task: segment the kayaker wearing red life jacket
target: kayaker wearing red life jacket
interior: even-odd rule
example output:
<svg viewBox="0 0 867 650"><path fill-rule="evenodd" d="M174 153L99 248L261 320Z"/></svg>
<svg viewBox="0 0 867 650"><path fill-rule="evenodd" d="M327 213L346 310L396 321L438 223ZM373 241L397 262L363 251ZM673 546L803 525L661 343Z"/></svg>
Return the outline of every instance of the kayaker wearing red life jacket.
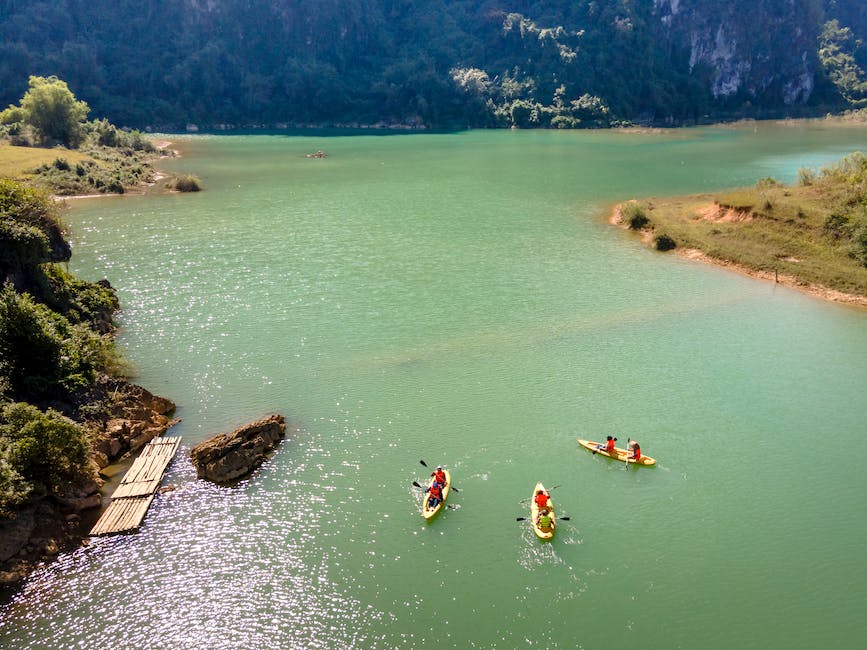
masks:
<svg viewBox="0 0 867 650"><path fill-rule="evenodd" d="M437 482L444 486L446 482L446 476L444 470L440 464L436 469L437 470L430 475L435 478Z"/></svg>
<svg viewBox="0 0 867 650"><path fill-rule="evenodd" d="M634 440L631 440L628 445L631 449L633 453L631 459L635 461L639 460L641 456L640 446L638 442Z"/></svg>
<svg viewBox="0 0 867 650"><path fill-rule="evenodd" d="M600 443L596 446L598 450L607 452L609 454L613 454L615 447L615 442L618 440L609 435L606 439L606 443L604 445Z"/></svg>
<svg viewBox="0 0 867 650"><path fill-rule="evenodd" d="M538 490L534 498L536 506L541 509L546 508L549 497L543 490Z"/></svg>
<svg viewBox="0 0 867 650"><path fill-rule="evenodd" d="M428 504L429 509L435 508L443 499L442 490L442 484L435 481L424 491L429 493Z"/></svg>

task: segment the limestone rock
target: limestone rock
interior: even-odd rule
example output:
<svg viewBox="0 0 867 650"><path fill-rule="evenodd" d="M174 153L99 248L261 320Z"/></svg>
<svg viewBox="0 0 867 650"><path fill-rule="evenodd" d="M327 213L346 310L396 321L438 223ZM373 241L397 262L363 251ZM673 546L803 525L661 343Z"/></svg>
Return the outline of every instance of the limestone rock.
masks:
<svg viewBox="0 0 867 650"><path fill-rule="evenodd" d="M154 395L140 386L123 382L118 382L114 385L113 392L120 395L118 402L108 420L94 439L93 448L97 465L101 468L121 457L135 452L179 421L168 416L175 410L175 404L168 399Z"/></svg>
<svg viewBox="0 0 867 650"><path fill-rule="evenodd" d="M197 476L217 483L225 483L233 481L244 476L260 465L285 435L285 418L281 415L271 415L243 426L227 434L220 434L199 444L191 450L190 455L197 472Z"/></svg>

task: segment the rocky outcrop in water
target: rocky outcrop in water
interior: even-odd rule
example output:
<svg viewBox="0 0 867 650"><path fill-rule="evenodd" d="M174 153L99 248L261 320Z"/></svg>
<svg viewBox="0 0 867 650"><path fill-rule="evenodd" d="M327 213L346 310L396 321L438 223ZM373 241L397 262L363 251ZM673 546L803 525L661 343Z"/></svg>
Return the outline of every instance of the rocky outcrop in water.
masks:
<svg viewBox="0 0 867 650"><path fill-rule="evenodd" d="M197 472L198 477L222 484L236 480L248 474L262 463L285 435L285 419L283 415L276 414L255 421L226 434L220 434L199 444L191 450L190 455Z"/></svg>

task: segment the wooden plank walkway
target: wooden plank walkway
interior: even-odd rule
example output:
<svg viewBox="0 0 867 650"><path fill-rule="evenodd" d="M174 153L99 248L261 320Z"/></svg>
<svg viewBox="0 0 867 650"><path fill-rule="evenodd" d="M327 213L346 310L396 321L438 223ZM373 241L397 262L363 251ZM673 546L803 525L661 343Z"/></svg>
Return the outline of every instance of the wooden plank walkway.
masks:
<svg viewBox="0 0 867 650"><path fill-rule="evenodd" d="M152 439L144 448L122 479L120 484L113 494L111 503L91 530L90 535L103 535L130 531L138 529L157 490L164 474L180 443L180 437L160 437Z"/></svg>
<svg viewBox="0 0 867 650"><path fill-rule="evenodd" d="M112 501L89 533L93 536L132 531L138 529L154 496L154 494L138 497L128 497Z"/></svg>

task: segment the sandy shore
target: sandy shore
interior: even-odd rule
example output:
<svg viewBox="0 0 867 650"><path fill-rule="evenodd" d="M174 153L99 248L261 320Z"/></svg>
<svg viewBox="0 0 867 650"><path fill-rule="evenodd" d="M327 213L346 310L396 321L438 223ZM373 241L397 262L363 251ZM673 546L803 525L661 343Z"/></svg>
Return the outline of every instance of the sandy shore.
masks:
<svg viewBox="0 0 867 650"><path fill-rule="evenodd" d="M732 262L713 257L700 250L679 247L673 250L679 257L693 261L709 264L735 272L745 276L772 282L786 286L816 297L835 302L867 308L867 296L845 293L820 285L808 283L792 276L772 272L755 270ZM617 204L612 208L608 221L612 225L628 230L622 219L621 208L622 204ZM652 231L644 230L639 233L644 244L650 246L652 242Z"/></svg>

